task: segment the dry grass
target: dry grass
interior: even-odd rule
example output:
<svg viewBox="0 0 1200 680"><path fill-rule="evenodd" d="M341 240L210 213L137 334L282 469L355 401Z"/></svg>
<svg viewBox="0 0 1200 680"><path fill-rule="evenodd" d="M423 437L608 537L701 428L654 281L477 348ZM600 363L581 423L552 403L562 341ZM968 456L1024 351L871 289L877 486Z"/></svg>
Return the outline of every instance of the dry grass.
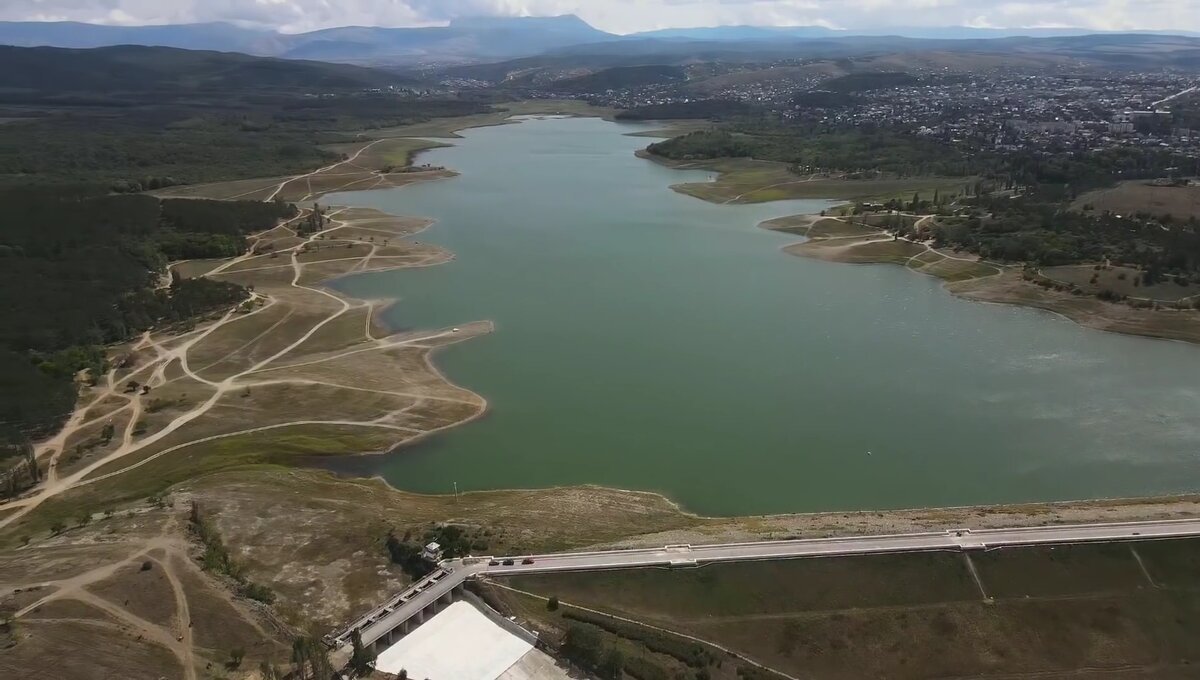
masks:
<svg viewBox="0 0 1200 680"><path fill-rule="evenodd" d="M25 547L0 555L0 580L4 585L3 597L20 590L9 602L24 610L17 623L16 644L0 655L0 677L43 677L67 680L117 677L149 679L209 677L199 669L220 666L235 645L249 649L248 662L256 664L259 659L283 660L285 656L278 629L265 623L252 608L232 597L222 584L203 574L189 556L194 548L183 526L183 510L145 509L97 520L85 528L74 528L60 536L35 539ZM188 605L185 619L175 605L179 597ZM30 669L45 669L46 675L30 675ZM185 660L194 672L184 672Z"/></svg>
<svg viewBox="0 0 1200 680"><path fill-rule="evenodd" d="M731 648L769 666L799 677L826 678L892 677L907 678L1092 673L1110 670L1165 676L1200 658L1200 650L1192 642L1200 627L1195 617L1197 572L1174 572L1182 578L1175 589L1152 588L1144 579L1128 545L998 550L973 556L991 600L984 601L960 554L926 554L816 559L706 566L696 570L658 570L546 575L505 579L504 583L542 596L557 595L563 602L613 613L692 635ZM1154 569L1155 559L1181 548L1195 557L1195 541L1138 544L1156 550L1146 561ZM544 619L547 615L528 608L522 613Z"/></svg>
<svg viewBox="0 0 1200 680"><path fill-rule="evenodd" d="M698 519L682 514L658 495L585 488L467 493L458 496L428 496L399 492L376 480L343 480L315 471L266 470L212 475L185 485L184 492L209 507L222 508L217 517L221 530L251 566L254 577L271 583L283 600L284 609L295 616L334 625L368 608L404 581L398 568L389 566L383 543L388 529L419 534L437 522L449 521L476 529L488 545L480 551L501 554L524 551L548 551L619 539L634 533L681 528L696 524Z"/></svg>
<svg viewBox="0 0 1200 680"><path fill-rule="evenodd" d="M1173 281L1167 281L1151 285L1140 285L1142 272L1136 268L1098 265L1092 264L1068 265L1046 268L1041 271L1048 278L1077 286L1087 294L1094 295L1106 289L1128 297L1149 299L1169 303L1200 295L1200 286L1182 285Z"/></svg>
<svg viewBox="0 0 1200 680"><path fill-rule="evenodd" d="M1097 213L1107 211L1124 215L1145 213L1159 217L1170 216L1174 219L1185 221L1193 217L1200 218L1200 186L1167 187L1153 186L1143 180L1123 182L1112 188L1093 191L1083 194L1071 205L1075 210Z"/></svg>

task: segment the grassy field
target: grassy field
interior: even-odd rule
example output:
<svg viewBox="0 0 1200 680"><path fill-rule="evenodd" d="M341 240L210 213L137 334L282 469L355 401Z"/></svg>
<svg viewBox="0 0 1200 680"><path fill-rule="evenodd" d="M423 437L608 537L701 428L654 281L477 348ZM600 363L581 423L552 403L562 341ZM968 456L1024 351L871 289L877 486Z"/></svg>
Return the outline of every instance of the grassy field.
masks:
<svg viewBox="0 0 1200 680"><path fill-rule="evenodd" d="M1181 285L1173 280L1149 285L1140 285L1142 272L1136 268L1085 264L1083 265L1067 265L1043 268L1042 273L1051 279L1077 286L1091 296L1106 290L1115 292L1123 296L1135 298L1143 298L1165 302L1172 302L1200 295L1200 286L1190 285Z"/></svg>
<svg viewBox="0 0 1200 680"><path fill-rule="evenodd" d="M1136 677L1187 677L1188 665L1200 661L1198 604L1200 540L1001 550L971 555L980 580L973 578L962 554L919 554L714 565L692 570L650 570L513 577L500 584L578 606L612 613L724 646L777 670L803 678L1051 677L1117 671ZM526 608L515 612L526 617L536 613Z"/></svg>
<svg viewBox="0 0 1200 680"><path fill-rule="evenodd" d="M1123 182L1112 188L1093 191L1082 195L1071 205L1075 210L1098 213L1106 211L1126 215L1146 213L1160 218L1169 215L1176 220L1187 220L1194 217L1200 219L1200 186L1167 187L1151 185L1141 180Z"/></svg>

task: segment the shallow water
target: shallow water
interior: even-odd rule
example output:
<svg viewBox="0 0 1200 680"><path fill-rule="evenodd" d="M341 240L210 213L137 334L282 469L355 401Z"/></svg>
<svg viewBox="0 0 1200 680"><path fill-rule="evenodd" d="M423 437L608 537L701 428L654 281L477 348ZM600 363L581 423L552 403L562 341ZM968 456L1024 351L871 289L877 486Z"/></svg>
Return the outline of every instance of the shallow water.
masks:
<svg viewBox="0 0 1200 680"><path fill-rule="evenodd" d="M560 485L587 483L659 491L700 513L727 514L931 506L1141 495L1196 490L1200 481L1200 347L1087 330L1052 314L1024 308L978 304L953 297L935 279L886 265L853 266L792 257L779 249L797 238L757 228L764 218L819 211L826 202L796 201L744 206L715 206L668 190L670 183L707 180L709 173L672 171L632 155L651 140L624 135L643 128L591 119L553 119L465 131L454 147L429 151L421 161L456 169L462 177L394 190L338 194L323 201L436 218L438 223L415 239L445 246L457 259L439 267L356 275L334 285L354 297L400 297L385 319L396 328L438 328L491 318L497 331L437 353L436 362L450 379L490 400L488 416L392 454L333 463L338 470L382 475L399 488L422 492Z"/></svg>

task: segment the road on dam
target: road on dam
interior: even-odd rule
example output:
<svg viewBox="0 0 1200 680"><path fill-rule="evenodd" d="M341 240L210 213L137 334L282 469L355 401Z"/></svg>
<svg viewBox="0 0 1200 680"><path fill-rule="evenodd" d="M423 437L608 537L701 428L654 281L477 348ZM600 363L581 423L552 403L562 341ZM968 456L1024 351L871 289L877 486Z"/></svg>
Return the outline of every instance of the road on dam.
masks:
<svg viewBox="0 0 1200 680"><path fill-rule="evenodd" d="M1089 524L979 530L963 529L924 533L825 538L704 545L670 545L659 548L650 548L500 557L469 557L443 561L434 572L330 638L335 648L348 644L352 631L359 630L366 645L375 643L471 578L539 573L653 567L690 567L723 562L937 551L970 551L1023 546L1164 539L1200 536L1200 518L1143 522Z"/></svg>

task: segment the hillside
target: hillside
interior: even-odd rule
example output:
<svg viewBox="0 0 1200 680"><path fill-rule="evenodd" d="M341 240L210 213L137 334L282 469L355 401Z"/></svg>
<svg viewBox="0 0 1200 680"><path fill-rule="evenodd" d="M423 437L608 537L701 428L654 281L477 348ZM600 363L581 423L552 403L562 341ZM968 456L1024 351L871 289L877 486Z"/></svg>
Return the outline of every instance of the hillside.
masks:
<svg viewBox="0 0 1200 680"><path fill-rule="evenodd" d="M619 89L643 87L653 85L674 83L686 80L686 73L682 67L666 65L646 65L642 66L618 67L601 70L591 74L559 81L556 85L557 89L568 92L588 93Z"/></svg>
<svg viewBox="0 0 1200 680"><path fill-rule="evenodd" d="M65 22L0 22L0 44L19 46L45 46L71 48L91 48L124 45L162 46L198 50L234 51L248 54L293 59L313 59L340 62L417 63L425 61L476 61L481 58L504 59L538 54L547 50L576 44L602 42L617 37L591 27L574 15L556 17L533 17L458 19L444 27L396 28L348 26L295 34L245 29L228 24L189 24L170 26L106 26Z"/></svg>
<svg viewBox="0 0 1200 680"><path fill-rule="evenodd" d="M0 46L0 61L7 66L0 71L0 87L7 90L100 92L109 93L155 90L191 91L222 90L302 89L309 91L379 88L402 83L403 79L393 74L354 66L256 57L239 54L157 47L121 46L85 50L43 47L25 48Z"/></svg>

